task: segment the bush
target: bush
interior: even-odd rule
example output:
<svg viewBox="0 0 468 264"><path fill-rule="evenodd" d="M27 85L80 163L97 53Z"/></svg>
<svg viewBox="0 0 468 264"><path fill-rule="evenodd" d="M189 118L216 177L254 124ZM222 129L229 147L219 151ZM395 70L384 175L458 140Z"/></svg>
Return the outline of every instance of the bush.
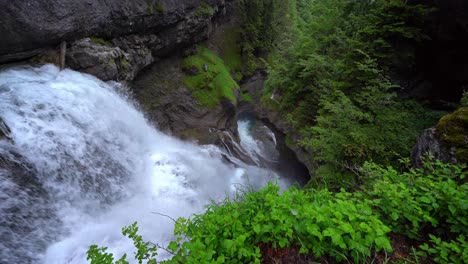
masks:
<svg viewBox="0 0 468 264"><path fill-rule="evenodd" d="M392 228L392 232L400 233L419 241L430 241L421 247L423 255L429 254L438 263L467 263L468 257L468 244L464 239L468 233L468 184L466 180L468 173L465 166L445 164L439 161L425 161L423 169L412 169L408 172L400 173L391 167L387 168L368 163L361 170L366 183L363 187L363 192L359 194L373 202L374 210L380 214L380 218L384 223Z"/></svg>
<svg viewBox="0 0 468 264"><path fill-rule="evenodd" d="M314 191L306 192L293 188L278 195L279 187L270 184L261 191L246 193L241 199L233 201L228 199L220 205L210 205L204 214L196 215L190 219L178 218L175 228L176 238L167 248L175 253L174 258L165 262L170 263L260 263L261 259L259 244L268 242L276 248L282 248L298 245L301 249L301 253L310 253L318 258L325 255L334 257L338 261L350 258L357 262L369 257L373 249L391 251L390 243L386 234L391 230L380 221L373 211L369 200L356 200L351 198L351 194L344 192L334 194L327 191ZM104 251L98 250L94 245L88 253L91 259L101 259ZM137 248L142 248L140 238L136 236L137 240L136 244ZM145 259L152 259L151 254L146 255L138 253L137 256L149 256Z"/></svg>
<svg viewBox="0 0 468 264"><path fill-rule="evenodd" d="M385 168L369 162L360 170L365 181L361 191L352 193L342 190L336 194L326 190L300 190L292 188L280 194L279 187L271 184L257 192L247 192L233 200L228 198L222 203L208 206L206 212L188 219L178 218L175 225L175 240L168 245L166 250L174 254L173 258L161 263L260 263L262 258L259 246L266 244L279 248L300 247L300 253L312 255L317 258L324 256L334 258L337 262L344 261L359 263L367 261L373 252L392 251L390 240L387 236L389 232L403 234L416 240L429 242L421 247L419 254L427 254L435 260L444 263L466 263L467 251L465 237L468 232L468 185L466 181L467 173L464 166L444 164L438 161L426 162L424 169L414 169L401 173L390 167ZM123 229L123 233L134 241L137 251L134 258L140 262L146 260L150 263L155 263L157 245L143 241L137 233L138 229L135 224ZM112 263L115 258L104 249L92 245L87 256L94 263ZM125 255L115 263L127 263Z"/></svg>

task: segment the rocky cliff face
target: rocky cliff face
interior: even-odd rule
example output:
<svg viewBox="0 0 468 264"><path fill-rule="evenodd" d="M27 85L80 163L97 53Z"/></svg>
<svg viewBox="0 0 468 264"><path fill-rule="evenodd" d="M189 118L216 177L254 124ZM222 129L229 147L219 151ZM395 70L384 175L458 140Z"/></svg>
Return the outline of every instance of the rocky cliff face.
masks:
<svg viewBox="0 0 468 264"><path fill-rule="evenodd" d="M223 14L224 1L210 0L203 1L173 0L158 1L152 0L124 1L86 1L30 0L17 3L0 3L0 22L0 33L5 39L0 44L0 63L19 60L34 56L33 62L58 64L60 55L59 44L67 41L66 66L72 69L92 74L103 80L128 81L134 79L139 71L159 59L170 55L175 51L179 51L208 38L212 29L212 22L217 15Z"/></svg>
<svg viewBox="0 0 468 264"><path fill-rule="evenodd" d="M0 45L0 63L22 59L36 55L49 48L53 48L63 41L71 42L86 37L97 37L109 39L135 34L152 35L167 34L171 28L176 28L175 32L179 31L192 22L190 18L192 13L200 16L204 15L202 8L208 5L216 9L223 7L225 1L211 0L114 0L110 1L102 0L83 0L79 1L65 0L30 0L18 1L0 0L0 34L2 38ZM182 42L183 37L179 34L173 34L176 39Z"/></svg>
<svg viewBox="0 0 468 264"><path fill-rule="evenodd" d="M220 143L219 131L228 131L235 135L237 129L235 117L236 115L236 107L228 100L223 101L217 106L210 108L205 107L199 102L192 97L191 92L183 83L184 75L182 68L182 58L178 57L174 57L162 60L145 70L132 82L131 86L137 100L139 102L150 119L157 124L159 129L183 139L191 140L195 140L202 144L215 144Z"/></svg>

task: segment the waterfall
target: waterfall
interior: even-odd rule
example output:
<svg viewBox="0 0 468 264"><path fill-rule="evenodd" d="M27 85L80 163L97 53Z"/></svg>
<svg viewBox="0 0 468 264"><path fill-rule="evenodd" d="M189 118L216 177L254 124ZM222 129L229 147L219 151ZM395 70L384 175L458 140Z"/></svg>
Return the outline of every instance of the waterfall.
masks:
<svg viewBox="0 0 468 264"><path fill-rule="evenodd" d="M165 244L172 239L173 221L152 212L161 213L176 218L203 212L203 207L213 199L218 200L234 192L238 186L262 186L271 179L271 173L267 170L253 166L225 163L222 157L225 153L215 146L199 146L169 137L151 126L129 97L124 87L117 83L105 83L91 76L68 70L61 71L55 66L47 65L39 68L26 67L10 69L0 72L0 117L9 129L9 139L0 137L0 263L86 263L86 252L91 243L105 246L118 257L127 252L130 257L134 251L132 242L120 234L121 227L138 221L142 237L156 243Z"/></svg>
<svg viewBox="0 0 468 264"><path fill-rule="evenodd" d="M240 140L241 145L248 153L250 157L252 157L257 165L260 165L266 161L270 163L276 163L278 162L275 157L277 150L273 148L277 145L276 138L272 131L267 128L266 126L262 125L256 128L262 130L261 132L264 136L265 140L267 137L273 149L268 149L266 143L254 137L253 132L254 126L258 126L257 121L251 118L242 118L238 120L238 129Z"/></svg>

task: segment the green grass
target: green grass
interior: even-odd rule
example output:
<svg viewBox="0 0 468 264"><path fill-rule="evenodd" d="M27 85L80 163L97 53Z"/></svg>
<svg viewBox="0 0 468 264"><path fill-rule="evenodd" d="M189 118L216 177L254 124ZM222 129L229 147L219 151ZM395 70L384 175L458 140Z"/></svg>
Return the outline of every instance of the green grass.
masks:
<svg viewBox="0 0 468 264"><path fill-rule="evenodd" d="M198 53L183 60L183 67L188 69L192 68L196 68L199 74L195 75L187 76L184 79L184 84L193 91L193 96L203 104L208 107L213 107L219 104L219 103L222 98L226 98L234 104L238 103L233 91L239 89L239 85L234 80L231 76L229 69L225 64L223 60L218 57L208 49L203 47L198 47ZM205 71L205 64L207 69Z"/></svg>

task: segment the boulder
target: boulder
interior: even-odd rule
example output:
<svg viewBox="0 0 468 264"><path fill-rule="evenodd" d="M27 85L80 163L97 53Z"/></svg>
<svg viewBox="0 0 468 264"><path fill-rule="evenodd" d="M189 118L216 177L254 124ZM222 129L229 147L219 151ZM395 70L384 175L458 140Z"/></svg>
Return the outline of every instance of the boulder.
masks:
<svg viewBox="0 0 468 264"><path fill-rule="evenodd" d="M413 147L411 155L412 165L415 167L422 167L422 157L428 155L433 157L444 162L451 163L455 163L456 161L453 154L453 150L451 150L445 146L444 147L443 143L438 139L435 127L424 130L424 131L417 140L417 144Z"/></svg>
<svg viewBox="0 0 468 264"><path fill-rule="evenodd" d="M133 79L137 71L129 62L134 58L118 47L95 42L91 39L87 38L72 43L66 55L66 62L67 66L73 69L93 75L104 81L111 80L126 80ZM147 61L152 61L151 53L147 55L151 58Z"/></svg>
<svg viewBox="0 0 468 264"><path fill-rule="evenodd" d="M436 126L425 130L419 138L415 147L413 148L411 157L413 166L418 167L422 167L422 162L421 157L425 155L430 155L437 159L447 163L468 163L468 107L461 107L453 113L445 116L441 118Z"/></svg>

